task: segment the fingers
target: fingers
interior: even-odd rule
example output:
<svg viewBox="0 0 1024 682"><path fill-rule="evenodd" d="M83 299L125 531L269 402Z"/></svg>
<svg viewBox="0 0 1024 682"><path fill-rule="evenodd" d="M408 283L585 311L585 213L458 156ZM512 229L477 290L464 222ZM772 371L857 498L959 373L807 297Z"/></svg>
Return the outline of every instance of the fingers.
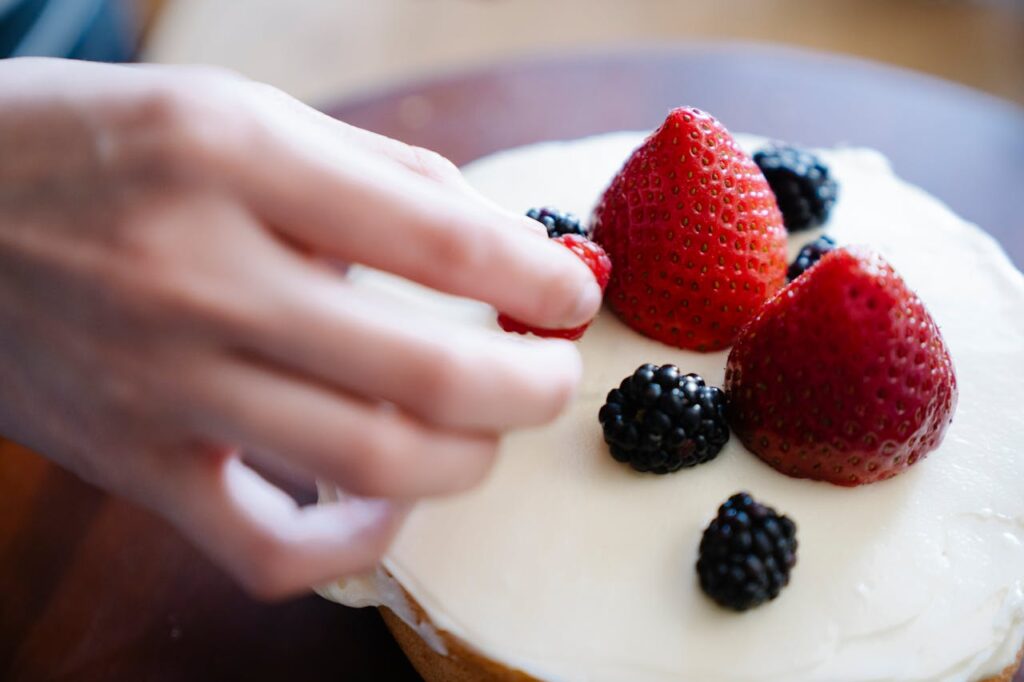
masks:
<svg viewBox="0 0 1024 682"><path fill-rule="evenodd" d="M453 321L450 315L422 309L422 302L388 290L387 283L364 281L371 272L358 268L355 282L343 280L288 249L236 206L194 198L184 211L178 209L159 219L168 223L167 231L192 230L196 237L175 240L171 251L166 239L134 245L132 261L146 263L144 274L151 280L171 280L175 294L163 294L164 309L182 310L193 318L203 318L189 328L212 328L229 347L240 348L308 377L310 381L370 399L390 401L425 422L440 428L491 432L544 423L554 418L570 400L582 372L578 353L569 342L530 340ZM464 303L478 317L491 321L494 313L484 305Z"/></svg>
<svg viewBox="0 0 1024 682"><path fill-rule="evenodd" d="M381 500L350 498L324 506L300 507L287 495L263 479L234 456L208 456L186 452L160 479L162 511L204 551L239 580L253 594L262 598L278 598L308 590L309 586L371 569L385 551L404 517L406 507L402 504Z"/></svg>
<svg viewBox="0 0 1024 682"><path fill-rule="evenodd" d="M523 321L547 328L578 326L592 317L600 304L601 292L588 268L565 249L546 240L535 221L503 211L476 195L456 188L458 176L447 162L428 152L383 141L318 115L283 95L236 78L210 72L186 88L183 76L155 79L153 71L125 69L142 91L129 106L111 108L93 122L104 140L102 154L130 167L132 173L165 173L206 187L239 191L267 222L290 239L325 255L390 271L438 289L483 300Z"/></svg>
<svg viewBox="0 0 1024 682"><path fill-rule="evenodd" d="M387 158L409 170L424 177L465 192L475 198L485 202L490 202L470 186L456 166L447 159L436 152L402 142L337 120L313 108L272 86L251 81L250 87L254 89L258 98L275 102L287 117L301 118L308 125L320 129L325 136L331 137L342 143L355 145L367 152Z"/></svg>
<svg viewBox="0 0 1024 682"><path fill-rule="evenodd" d="M245 360L226 357L196 370L193 411L194 428L211 440L238 444L245 449L278 456L337 484L353 494L394 498L414 498L462 491L479 482L491 467L497 448L497 436L438 429L410 417L390 405L365 401L344 393L332 391Z"/></svg>
<svg viewBox="0 0 1024 682"><path fill-rule="evenodd" d="M288 126L276 119L259 138L259 162L254 163L251 148L228 158L230 177L238 178L262 217L294 239L333 256L389 271L443 291L485 301L521 320L547 328L571 327L586 322L597 312L602 294L589 268L564 248L543 238L532 220L502 211L416 174L397 170L393 164L314 127Z"/></svg>
<svg viewBox="0 0 1024 682"><path fill-rule="evenodd" d="M273 86L246 78L238 73L218 66L200 65L133 64L116 67L140 75L158 73L165 82L175 85L182 90L208 99L220 97L228 90L238 97L252 101L246 109L260 108L265 115L276 116L280 125L317 128L340 143L357 146L367 152L389 159L413 172L442 184L465 192L484 202L489 201L467 183L457 167L441 155L337 120L313 108Z"/></svg>
<svg viewBox="0 0 1024 682"><path fill-rule="evenodd" d="M570 342L530 340L461 323L452 316L438 316L379 288L363 284L359 271L353 284L298 265L263 269L264 284L272 287L266 294L277 298L273 314L264 315L255 326L232 340L233 344L299 373L355 394L389 401L423 421L440 428L490 432L545 423L556 417L571 399L582 372L580 356ZM493 313L481 306L481 313L489 318Z"/></svg>
<svg viewBox="0 0 1024 682"><path fill-rule="evenodd" d="M581 373L579 353L567 342L530 340L454 321L442 311L422 310L422 300L402 298L378 280L385 276L357 268L354 281L345 281L284 246L237 206L197 197L157 219L166 230L148 230L158 236L171 232L184 237L169 242L167 239L143 239L142 229L131 232L134 241L128 252L134 264L144 264L139 274L146 280L133 285L138 289L158 290L157 281L167 283L160 289L160 311L178 311L190 319L190 331L214 334L220 343L273 361L327 390L332 387L372 400L390 401L425 422L446 429L497 432L509 428L540 424L556 417L573 394ZM481 304L463 303L475 315L491 322L494 312ZM377 285L367 275L377 274Z"/></svg>

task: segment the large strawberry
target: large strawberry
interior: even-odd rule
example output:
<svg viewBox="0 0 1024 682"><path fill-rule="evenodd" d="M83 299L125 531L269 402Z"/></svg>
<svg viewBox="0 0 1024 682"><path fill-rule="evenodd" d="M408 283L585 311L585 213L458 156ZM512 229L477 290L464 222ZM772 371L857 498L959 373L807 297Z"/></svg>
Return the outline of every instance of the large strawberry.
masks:
<svg viewBox="0 0 1024 682"><path fill-rule="evenodd" d="M784 474L852 486L891 478L916 462L939 445L957 404L957 385L951 358L938 328L921 301L881 257L867 250L845 248L830 252L763 307L755 319L742 332L729 355L725 384L729 402L730 425L746 447Z"/></svg>
<svg viewBox="0 0 1024 682"><path fill-rule="evenodd" d="M711 116L691 107L673 110L664 123L632 155L606 191L594 213L593 239L602 245L615 264L605 300L628 325L647 336L680 348L715 351L731 344L742 327L771 295L784 285L786 272L785 229L771 190L758 167L737 145L727 130Z"/></svg>

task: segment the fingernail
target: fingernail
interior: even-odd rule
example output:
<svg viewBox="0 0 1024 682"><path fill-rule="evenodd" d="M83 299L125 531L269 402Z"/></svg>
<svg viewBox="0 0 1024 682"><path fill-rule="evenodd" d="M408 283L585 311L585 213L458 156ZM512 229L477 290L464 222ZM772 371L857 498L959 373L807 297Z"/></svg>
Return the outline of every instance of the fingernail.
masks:
<svg viewBox="0 0 1024 682"><path fill-rule="evenodd" d="M571 323L576 324L582 324L592 319L597 313L602 301L603 294L601 288L592 278L584 287L577 301L571 317Z"/></svg>

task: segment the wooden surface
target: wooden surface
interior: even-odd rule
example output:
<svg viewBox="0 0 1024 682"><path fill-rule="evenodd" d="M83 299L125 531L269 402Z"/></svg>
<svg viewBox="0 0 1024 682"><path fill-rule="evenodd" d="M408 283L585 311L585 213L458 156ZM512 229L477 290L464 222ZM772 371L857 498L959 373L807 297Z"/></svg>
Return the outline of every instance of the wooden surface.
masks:
<svg viewBox="0 0 1024 682"><path fill-rule="evenodd" d="M997 235L1021 266L1024 261L1024 229L1015 204L1024 180L1024 114L1013 106L946 83L880 67L825 56L732 47L650 52L524 63L448 77L328 109L351 122L434 148L461 163L499 148L543 139L572 137L607 130L654 127L669 106L686 103L708 108L733 128L817 144L847 141L875 146L889 154L900 173L934 192ZM162 522L122 502L104 496L16 445L0 441L0 678L10 680L195 680L199 679L408 680L417 679L373 611L348 610L311 597L273 606L251 602Z"/></svg>

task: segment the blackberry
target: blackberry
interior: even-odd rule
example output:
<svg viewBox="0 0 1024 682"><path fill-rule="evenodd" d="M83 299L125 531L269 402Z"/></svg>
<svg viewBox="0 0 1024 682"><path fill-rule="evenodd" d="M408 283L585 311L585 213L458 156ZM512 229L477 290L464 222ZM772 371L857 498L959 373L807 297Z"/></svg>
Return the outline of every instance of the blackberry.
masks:
<svg viewBox="0 0 1024 682"><path fill-rule="evenodd" d="M599 413L604 438L615 460L628 464L637 471L664 474L695 466L714 459L730 438L725 416L725 393L718 388L706 386L704 380L696 374L682 375L676 366L645 364L621 382L619 387L610 391Z"/></svg>
<svg viewBox="0 0 1024 682"><path fill-rule="evenodd" d="M805 245L800 251L797 257L789 267L787 271L787 280L791 282L816 263L827 253L833 250L837 244L830 236L823 235L814 241Z"/></svg>
<svg viewBox="0 0 1024 682"><path fill-rule="evenodd" d="M545 226L549 239L569 234L576 234L587 238L587 232L583 227L579 218L575 214L558 211L552 208L547 207L539 209L533 208L526 212L526 216L541 223Z"/></svg>
<svg viewBox="0 0 1024 682"><path fill-rule="evenodd" d="M699 558L696 565L701 587L705 593L721 606L743 612L775 598L789 582L790 571L796 562L797 545L795 524L787 516L781 516L772 508L757 502L747 493L741 492L732 496L719 508L717 516L704 531L699 550Z"/></svg>
<svg viewBox="0 0 1024 682"><path fill-rule="evenodd" d="M838 191L837 183L831 178L828 167L809 151L789 146L777 146L755 153L753 158L765 176L775 196L787 230L791 232L803 230L825 223L836 200Z"/></svg>

